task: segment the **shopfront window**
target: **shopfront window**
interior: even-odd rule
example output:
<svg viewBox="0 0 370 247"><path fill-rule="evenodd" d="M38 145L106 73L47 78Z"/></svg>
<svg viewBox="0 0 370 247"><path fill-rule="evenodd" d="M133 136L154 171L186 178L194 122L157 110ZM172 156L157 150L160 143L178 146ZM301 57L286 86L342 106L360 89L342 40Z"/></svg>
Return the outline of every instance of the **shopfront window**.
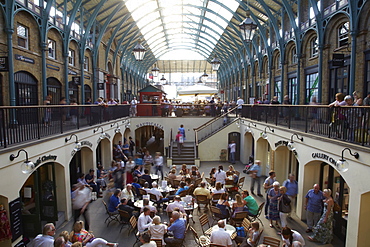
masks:
<svg viewBox="0 0 370 247"><path fill-rule="evenodd" d="M311 102L313 97L318 97L318 88L319 84L318 79L318 73L314 73L310 74L307 74L306 77L306 104L310 103Z"/></svg>

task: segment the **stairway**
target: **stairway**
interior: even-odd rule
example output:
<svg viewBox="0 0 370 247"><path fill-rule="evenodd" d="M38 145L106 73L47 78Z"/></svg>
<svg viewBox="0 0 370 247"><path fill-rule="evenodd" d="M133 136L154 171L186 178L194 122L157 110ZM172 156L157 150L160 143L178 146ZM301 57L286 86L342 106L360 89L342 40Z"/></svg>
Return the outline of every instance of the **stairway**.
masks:
<svg viewBox="0 0 370 247"><path fill-rule="evenodd" d="M181 151L181 155L178 155L177 148L177 144L178 143L174 142L172 144L172 163L173 165L177 165L188 164L186 165L191 166L195 165L195 150L194 143L192 142L185 142L183 143L183 147Z"/></svg>

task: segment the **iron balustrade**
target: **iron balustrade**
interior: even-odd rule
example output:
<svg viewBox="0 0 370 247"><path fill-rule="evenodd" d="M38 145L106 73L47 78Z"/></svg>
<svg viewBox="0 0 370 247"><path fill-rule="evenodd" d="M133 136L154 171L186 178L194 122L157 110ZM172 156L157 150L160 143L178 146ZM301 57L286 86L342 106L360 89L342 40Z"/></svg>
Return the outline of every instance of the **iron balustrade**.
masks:
<svg viewBox="0 0 370 247"><path fill-rule="evenodd" d="M288 129L292 129L321 136L345 141L364 146L370 146L370 107L356 106L349 106L335 107L311 105L267 105L259 104L257 105L243 105L241 116L247 118L257 121L277 126L287 127Z"/></svg>
<svg viewBox="0 0 370 247"><path fill-rule="evenodd" d="M0 146L5 148L11 145L22 143L29 141L36 140L55 135L89 126L96 125L113 120L129 116L129 105L108 105L104 106L92 105L83 105L51 106L16 106L0 107Z"/></svg>

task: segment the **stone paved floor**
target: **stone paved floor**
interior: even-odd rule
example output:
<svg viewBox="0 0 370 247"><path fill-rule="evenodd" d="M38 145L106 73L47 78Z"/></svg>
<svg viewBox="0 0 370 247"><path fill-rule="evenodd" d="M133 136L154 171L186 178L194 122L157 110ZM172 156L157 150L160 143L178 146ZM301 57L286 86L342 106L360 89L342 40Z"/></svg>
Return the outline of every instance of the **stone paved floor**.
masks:
<svg viewBox="0 0 370 247"><path fill-rule="evenodd" d="M121 234L119 231L121 226L116 222L112 222L108 227L104 222L107 216L102 202L102 198L100 198L89 205L89 211L91 224L90 229L96 237L101 237L111 242L115 242L119 243L119 246L126 247L132 247L135 241L135 237L132 232L129 236L127 225L123 228ZM321 244L310 242L306 239L308 235L305 232L306 226L304 222L297 218L288 221L288 224L291 228L300 232L305 239L307 247L316 246L333 246L338 247L346 245L335 236L332 244L323 245ZM201 162L200 172L204 172L207 177L212 167L216 167L220 164L224 165L225 169L230 164L226 162ZM263 236L268 236L278 238L280 238L275 229L269 227L269 221L264 218L262 213L261 218L264 225L264 232L260 242L262 243ZM191 225L197 230L198 235L202 235L202 230L198 218L203 213L203 209L199 214L195 209L194 214L195 225L191 221ZM189 230L186 235L186 239L184 244L186 247L191 246L196 246L192 233ZM72 231L73 219L68 222L66 222L57 230L56 237L63 230ZM166 213L160 212L159 214L163 221L169 221L168 217ZM244 187L245 189L249 189L250 177L246 176ZM240 162L233 166L240 171L244 168ZM259 205L262 202L263 198L259 197L255 197ZM211 222L212 221L211 214L208 213ZM164 168L165 172L167 172L169 168ZM241 177L247 174L241 173Z"/></svg>

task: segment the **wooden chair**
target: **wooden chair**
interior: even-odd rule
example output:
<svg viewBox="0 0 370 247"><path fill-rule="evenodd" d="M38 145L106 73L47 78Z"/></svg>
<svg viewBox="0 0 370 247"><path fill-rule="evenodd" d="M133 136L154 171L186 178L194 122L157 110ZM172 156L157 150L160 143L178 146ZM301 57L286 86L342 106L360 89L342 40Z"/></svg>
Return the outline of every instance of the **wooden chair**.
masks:
<svg viewBox="0 0 370 247"><path fill-rule="evenodd" d="M147 182L145 179L139 178L139 184L143 187L145 183L146 182Z"/></svg>
<svg viewBox="0 0 370 247"><path fill-rule="evenodd" d="M220 209L215 206L210 206L210 210L212 214L212 218L213 220L212 224L213 226L214 222L216 222L221 219L220 216L221 214L222 216L222 213Z"/></svg>
<svg viewBox="0 0 370 247"><path fill-rule="evenodd" d="M152 239L150 240L155 242L157 247L162 247L163 246L162 243L162 239Z"/></svg>
<svg viewBox="0 0 370 247"><path fill-rule="evenodd" d="M181 180L172 180L172 187L177 188L179 187L180 181Z"/></svg>
<svg viewBox="0 0 370 247"><path fill-rule="evenodd" d="M254 245L251 247L257 247L259 243L259 242L264 230L262 229L259 234L256 240Z"/></svg>
<svg viewBox="0 0 370 247"><path fill-rule="evenodd" d="M212 179L211 178L207 178L207 176L205 179L208 184L212 185L213 183Z"/></svg>
<svg viewBox="0 0 370 247"><path fill-rule="evenodd" d="M202 182L202 178L200 177L196 179L195 178L194 184L194 188L198 187L198 185Z"/></svg>
<svg viewBox="0 0 370 247"><path fill-rule="evenodd" d="M146 190L141 188L139 188L139 191L142 198L143 195L147 195L148 194Z"/></svg>
<svg viewBox="0 0 370 247"><path fill-rule="evenodd" d="M196 198L196 200L198 204L198 211L200 211L200 206L201 204L205 205L204 209L207 210L208 210L208 208L210 203L210 199L207 199L209 198L205 195L199 195L195 196Z"/></svg>
<svg viewBox="0 0 370 247"><path fill-rule="evenodd" d="M248 230L251 226L251 222L249 221L248 217L247 217L243 219L241 226L244 227L244 228L247 232Z"/></svg>
<svg viewBox="0 0 370 247"><path fill-rule="evenodd" d="M180 192L179 195L180 197L184 197L188 194L188 190L184 190Z"/></svg>
<svg viewBox="0 0 370 247"><path fill-rule="evenodd" d="M133 215L130 219L130 222L131 228L128 235L130 236L130 232L131 233L133 230L134 232L137 227L137 220ZM136 239L136 240L133 246L135 246L135 244L140 242L140 235L139 231L136 231L135 235Z"/></svg>
<svg viewBox="0 0 370 247"><path fill-rule="evenodd" d="M239 179L240 175L240 172L236 170L235 169L235 173L238 177Z"/></svg>
<svg viewBox="0 0 370 247"><path fill-rule="evenodd" d="M105 201L103 200L101 201L103 202L107 215L108 213L108 216L105 221L105 224L108 220L108 222L107 226L109 226L109 224L113 221L118 221L116 222L120 223L119 214L118 212L109 212L108 207Z"/></svg>
<svg viewBox="0 0 370 247"><path fill-rule="evenodd" d="M196 186L193 185L195 184L191 184L189 187L189 189L187 191L187 195L192 195L193 197L193 193L196 187Z"/></svg>
<svg viewBox="0 0 370 247"><path fill-rule="evenodd" d="M251 222L252 222L256 220L258 220L261 224L263 227L263 222L261 221L259 217L260 217L262 210L264 206L265 202L262 202L259 207L258 210L257 214L254 216L249 216L250 223Z"/></svg>
<svg viewBox="0 0 370 247"><path fill-rule="evenodd" d="M222 193L216 193L218 194L213 194L212 197L212 205L214 205L215 206L220 198L221 198Z"/></svg>
<svg viewBox="0 0 370 247"><path fill-rule="evenodd" d="M234 181L232 180L227 179L225 182L224 188L226 189L229 194L231 194L235 192L233 188L234 188Z"/></svg>
<svg viewBox="0 0 370 247"><path fill-rule="evenodd" d="M129 224L130 222L129 223L130 219L130 216L128 212L123 210L118 210L120 216L121 222L120 220L121 226L120 231L121 233L122 229L124 226Z"/></svg>
<svg viewBox="0 0 370 247"><path fill-rule="evenodd" d="M208 215L204 213L205 214L202 214L199 218L200 224L203 232L205 235L204 227L207 223L208 224L208 228L210 228L210 224L209 222Z"/></svg>
<svg viewBox="0 0 370 247"><path fill-rule="evenodd" d="M245 177L243 177L239 179L238 184L238 188L241 190L243 190L244 180L245 182Z"/></svg>
<svg viewBox="0 0 370 247"><path fill-rule="evenodd" d="M243 222L245 218L246 220L248 216L248 212L244 211L240 212L235 213L235 216L230 219L234 222L234 226L236 226L236 224L239 224Z"/></svg>
<svg viewBox="0 0 370 247"><path fill-rule="evenodd" d="M280 240L275 238L265 236L263 240L263 244L273 247L280 247Z"/></svg>
<svg viewBox="0 0 370 247"><path fill-rule="evenodd" d="M203 247L205 247L209 245L210 244L210 240L209 237L205 236L203 237L206 237L206 241L205 242L201 242L196 231L195 230L191 225L190 227L189 227L191 231L193 234L194 239L198 246Z"/></svg>

